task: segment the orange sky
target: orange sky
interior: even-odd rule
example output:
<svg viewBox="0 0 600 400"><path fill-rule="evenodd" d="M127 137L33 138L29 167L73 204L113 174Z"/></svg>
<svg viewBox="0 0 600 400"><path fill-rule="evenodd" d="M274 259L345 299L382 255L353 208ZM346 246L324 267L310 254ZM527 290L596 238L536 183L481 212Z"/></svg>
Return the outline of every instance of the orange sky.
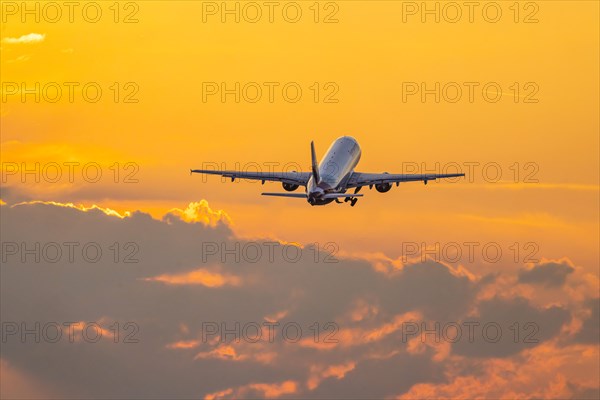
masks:
<svg viewBox="0 0 600 400"><path fill-rule="evenodd" d="M104 206L121 212L143 210L159 218L174 208L185 209L189 203L205 200L213 210L220 210L229 217L233 231L240 237L274 239L305 244L335 242L340 255L391 259L402 258L402 243L499 243L509 260L511 244L535 243L537 259L568 259L586 271L598 275L600 230L599 150L599 3L594 1L518 2L518 16L512 2L498 2L503 15L494 24L482 10L488 2L478 3L470 23L466 6L461 8L462 16L455 24L445 2L427 2L428 7L440 7L440 23L435 23L434 16L408 13L423 2L365 1L319 2L317 17L313 2L298 1L302 14L297 23L286 21L290 14L281 14L286 2L278 3L271 23L264 5L261 20L253 24L243 17L248 3L228 2L241 8L240 23L230 15L203 15L221 2L174 1L119 2L117 16L111 2L98 2L103 13L96 24L85 20L82 2L69 22L66 7L59 22L50 22L41 2L39 23L32 14L22 15L21 2L2 2L1 41L1 106L2 200L10 205L20 201L40 200ZM260 191L284 191L276 184L222 182L218 177L189 176L189 169L218 164L227 169L294 165L309 169L309 142L314 139L319 158L336 137L349 134L359 141L363 153L357 171L401 173L416 165L436 174L458 164L468 176L459 182L405 183L385 194L366 190L356 207L335 204L312 208L303 200L260 197ZM229 88L247 86L237 104L233 95L207 94L202 88L223 83ZM436 87L449 89L437 104L433 95L407 95L407 87ZM303 91L298 102L286 101L281 88L290 83ZM480 252L475 262L459 262L482 273L494 271L496 265L482 262ZM86 101L81 90L86 84L103 90L98 102ZM259 390L279 394L295 391L293 381ZM99 166L102 176L96 183L84 176L83 165ZM62 177L52 183L40 172L59 164ZM496 103L485 99L496 91L481 91L484 86L500 88L502 96ZM39 103L33 94L22 95L20 88L34 89L37 82L42 90ZM38 162L41 178L37 183L34 174L23 174L22 167L34 168ZM263 95L257 102L245 100L258 85ZM455 102L450 101L458 85L463 95ZM63 91L61 99L51 102L57 86ZM75 163L73 179L69 180L67 163ZM212 279L211 272L200 272L196 279ZM273 102L269 100L268 85L275 85ZM468 85L475 85L473 102L469 100ZM428 393L426 386L415 388L413 394ZM242 395L252 389L242 387L232 393ZM68 97L68 85L75 87L72 101Z"/></svg>
<svg viewBox="0 0 600 400"><path fill-rule="evenodd" d="M299 23L287 23L280 11L269 24L267 10L259 23L242 21L220 23L220 14L203 16L202 2L147 2L122 10L114 24L114 11L105 5L99 23L89 23L76 9L69 24L67 9L59 23L44 22L42 8L40 24L25 14L26 23L20 23L21 10L5 9L2 38L17 38L30 33L45 35L40 42L2 44L2 84L60 83L65 92L58 103L10 94L2 102L2 153L4 163L97 162L103 166L104 177L94 185L77 176L72 184L64 177L58 183L38 184L30 176L17 188L32 198L95 203L121 210L144 209L158 215L202 198L230 215L239 234L287 236L299 241L336 241L349 248L394 254L397 241L537 241L550 257L572 256L583 263L597 264L598 222L598 4L594 2L544 2L537 11L521 5L518 24L512 9L505 3L499 23L489 23L477 8L470 24L466 7L458 23L446 22L451 10L440 7L440 24L430 15L423 24L420 13L403 15L403 2L340 2L337 9L321 4L320 20L333 11L338 23L314 23L314 12L306 2ZM301 201L261 198L258 184L222 184L219 178L188 177L187 169L218 162L229 168L257 163L261 168L282 167L289 162L307 169L309 156L308 143L314 138L320 156L337 135L355 135L364 150L359 170L399 172L416 164L431 169L457 162L468 174L469 163L477 163L467 182L431 185L408 184L383 196L372 192L353 210L343 207L310 208ZM203 101L202 82L226 82L229 88L255 81L265 90L260 101L235 103L231 94L223 104L218 94ZM435 103L433 94L422 103L418 94L403 101L403 82L425 83L430 88L456 81L464 90L460 101ZM304 94L298 103L286 102L277 88L271 104L265 82L297 82ZM136 162L138 183L114 183L111 167L117 161L122 169L126 162ZM78 88L95 81L103 90L101 100L94 104L84 101ZM497 103L486 102L480 88L495 81L505 94ZM484 165L500 165L502 186L484 180ZM323 103L326 82L337 84L336 103ZM136 103L123 103L124 96L134 90L125 83L137 84ZM73 103L69 102L65 82L77 82ZM466 82L477 82L473 102L469 101ZM537 103L522 103L534 89L528 83L535 82ZM21 180L19 174L5 177L3 184L14 186ZM529 172L540 184L510 185L524 180ZM119 103L113 103L114 81L120 83ZM314 81L320 83L319 102L314 103ZM520 21L535 11L536 24ZM520 91L515 104L513 83L517 81ZM129 12L137 22L123 23Z"/></svg>

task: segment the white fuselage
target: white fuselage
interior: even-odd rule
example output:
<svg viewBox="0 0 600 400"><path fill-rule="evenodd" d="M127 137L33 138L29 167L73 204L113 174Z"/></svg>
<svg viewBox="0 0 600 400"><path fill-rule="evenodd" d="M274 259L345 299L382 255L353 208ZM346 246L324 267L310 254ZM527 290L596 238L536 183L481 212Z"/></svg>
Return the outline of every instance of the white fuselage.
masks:
<svg viewBox="0 0 600 400"><path fill-rule="evenodd" d="M343 136L334 141L323 157L318 166L320 181L315 183L314 176L310 178L307 185L307 192L309 199L313 200L315 205L327 204L334 199L318 199L324 194L328 193L345 192L345 185L353 172L361 157L361 151L360 147L355 139L349 136Z"/></svg>

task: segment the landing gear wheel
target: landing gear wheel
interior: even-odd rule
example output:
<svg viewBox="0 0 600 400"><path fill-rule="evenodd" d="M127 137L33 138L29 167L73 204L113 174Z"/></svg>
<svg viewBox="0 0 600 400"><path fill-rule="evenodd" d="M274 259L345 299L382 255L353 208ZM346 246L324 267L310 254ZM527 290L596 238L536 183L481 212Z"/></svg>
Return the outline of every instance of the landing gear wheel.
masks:
<svg viewBox="0 0 600 400"><path fill-rule="evenodd" d="M356 203L358 200L358 198L353 198L351 201L351 207L354 207Z"/></svg>

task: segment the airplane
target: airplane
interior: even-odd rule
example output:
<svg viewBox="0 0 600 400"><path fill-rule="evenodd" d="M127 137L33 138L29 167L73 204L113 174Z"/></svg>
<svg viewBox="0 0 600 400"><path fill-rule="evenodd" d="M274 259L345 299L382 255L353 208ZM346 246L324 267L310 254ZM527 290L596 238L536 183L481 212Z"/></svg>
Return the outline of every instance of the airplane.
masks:
<svg viewBox="0 0 600 400"><path fill-rule="evenodd" d="M293 192L301 186L305 187L305 193L276 193L266 192L261 195L305 199L312 206L329 204L335 200L338 204L342 198L353 207L363 194L358 194L362 187L367 186L371 189L375 187L378 192L383 193L388 192L394 183L398 186L400 182L423 181L425 185L431 180L446 178L462 177L466 174L408 174L368 173L355 172L354 170L361 157L361 150L357 141L352 136L342 136L333 142L319 164L317 160L314 143L311 141L312 172L248 172L225 170L211 170L191 169L189 173L211 174L231 178L232 182L236 179L242 179L261 180L263 185L266 181L281 182L284 190L288 192ZM346 190L354 188L354 193L346 193Z"/></svg>

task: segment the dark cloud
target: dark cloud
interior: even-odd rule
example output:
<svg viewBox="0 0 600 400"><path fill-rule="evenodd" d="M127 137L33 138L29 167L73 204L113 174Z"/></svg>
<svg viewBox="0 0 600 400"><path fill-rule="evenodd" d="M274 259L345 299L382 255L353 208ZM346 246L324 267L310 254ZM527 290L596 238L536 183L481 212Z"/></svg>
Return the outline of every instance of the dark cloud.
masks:
<svg viewBox="0 0 600 400"><path fill-rule="evenodd" d="M528 269L524 269L519 272L519 282L523 283L538 284L550 287L560 287L565 283L568 276L574 272L574 268L568 264L553 262L549 262L536 265Z"/></svg>
<svg viewBox="0 0 600 400"><path fill-rule="evenodd" d="M556 336L559 332L562 326L570 321L570 313L567 309L556 306L545 308L537 308L524 298L505 299L498 297L493 298L482 302L478 306L478 313L465 319L462 324L474 322L478 325L472 324L473 340L460 340L454 347L455 353L475 357L506 357L516 354L524 349L530 349ZM463 332L468 335L468 328Z"/></svg>
<svg viewBox="0 0 600 400"><path fill-rule="evenodd" d="M412 385L426 381L432 381L439 382L443 381L443 371L441 365L431 360L431 354L421 354L415 355L403 353L381 360L366 360L358 365L353 371L348 372L343 380L332 378L326 380L311 394L316 398L372 399L377 398L388 398L394 395L408 391Z"/></svg>
<svg viewBox="0 0 600 400"><path fill-rule="evenodd" d="M488 277L479 281L432 261L408 265L390 275L379 272L365 259L331 259L326 252L307 246L293 263L279 245L264 241L251 242L237 239L227 224L218 222L213 226L185 222L173 213L158 221L139 211L126 218L112 217L97 209L85 211L43 203L0 208L2 242L29 246L56 243L66 252L65 243L77 243L72 263L65 253L57 263L49 261L50 253L36 262L33 254L6 254L4 246L0 283L2 323L25 322L29 328L51 322L98 321L107 331L119 321L120 342L114 344L109 330L98 343L73 342L35 343L30 339L23 343L13 336L2 344L1 358L18 370L24 371L42 384L58 388L60 397L85 398L197 398L233 387L233 396L264 397L262 389L251 384L293 382L299 390L287 397L384 397L403 393L419 382L441 382L444 378L444 363L437 360L431 347L419 353L409 349L401 327L395 327L374 340L366 337L374 332L383 332L401 314L417 315L429 323L476 319L482 325L493 320L503 328L503 341L487 347L487 343L462 341L452 345L452 352L472 358L507 357L536 344L513 343L508 327L518 320L525 335L524 324L534 321L540 328L536 337L543 342L557 335L561 326L571 318L568 311L562 307L536 308L525 299L477 301L477 296L484 285L494 284ZM303 338L314 338L311 326L334 322L339 326L338 345L324 350L284 341L279 333L273 343L196 343L189 348L173 349L166 346L181 341L199 341L205 323L212 321L232 329L236 323L262 322L266 316L275 316L281 325L291 321L303 328ZM217 276L235 277L237 283L213 287L201 285L170 285L147 278L182 275L201 268ZM310 391L306 385L316 369L351 363L355 366L343 376L326 376ZM103 251L97 263L84 259L81 248L92 242ZM139 343L123 343L128 320L140 327L135 336ZM264 251L258 260L234 256L255 246ZM207 256L207 244L229 249L229 254ZM373 309L358 318L349 317L363 304ZM268 254L269 244L275 248L272 260ZM127 255L138 262L125 263ZM585 338L590 328L584 322Z"/></svg>
<svg viewBox="0 0 600 400"><path fill-rule="evenodd" d="M586 302L586 306L590 311L590 316L584 319L581 329L578 331L573 339L577 342L581 343L594 344L600 343L600 298L594 298L596 299L591 299Z"/></svg>
<svg viewBox="0 0 600 400"><path fill-rule="evenodd" d="M456 319L465 314L477 291L478 285L467 277L452 273L450 269L443 265L430 261L417 264L410 264L404 267L400 274L390 281L391 289L381 293L382 302L391 313L401 313L410 310L421 310L427 319L440 320Z"/></svg>

